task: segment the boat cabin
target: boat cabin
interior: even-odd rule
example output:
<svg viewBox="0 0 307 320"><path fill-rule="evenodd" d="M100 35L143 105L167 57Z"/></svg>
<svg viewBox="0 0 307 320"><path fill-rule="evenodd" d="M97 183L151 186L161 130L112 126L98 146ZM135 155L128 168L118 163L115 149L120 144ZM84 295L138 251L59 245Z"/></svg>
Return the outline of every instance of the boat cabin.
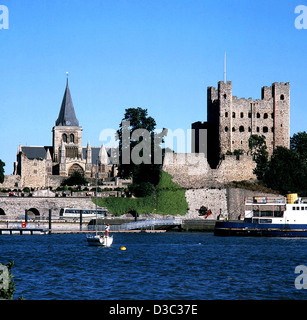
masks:
<svg viewBox="0 0 307 320"><path fill-rule="evenodd" d="M286 197L249 197L245 199L245 214L244 221L251 223L267 223L278 224L283 223L288 224L292 223L297 224L303 224L307 223L307 199L298 198L293 200Z"/></svg>

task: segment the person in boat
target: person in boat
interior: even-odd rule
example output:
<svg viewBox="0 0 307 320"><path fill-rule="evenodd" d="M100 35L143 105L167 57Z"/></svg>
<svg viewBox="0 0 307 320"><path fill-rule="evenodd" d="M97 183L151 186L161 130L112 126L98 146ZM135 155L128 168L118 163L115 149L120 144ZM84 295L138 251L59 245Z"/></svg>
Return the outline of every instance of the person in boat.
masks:
<svg viewBox="0 0 307 320"><path fill-rule="evenodd" d="M106 236L109 236L110 229L110 225L108 223L107 226L105 228Z"/></svg>

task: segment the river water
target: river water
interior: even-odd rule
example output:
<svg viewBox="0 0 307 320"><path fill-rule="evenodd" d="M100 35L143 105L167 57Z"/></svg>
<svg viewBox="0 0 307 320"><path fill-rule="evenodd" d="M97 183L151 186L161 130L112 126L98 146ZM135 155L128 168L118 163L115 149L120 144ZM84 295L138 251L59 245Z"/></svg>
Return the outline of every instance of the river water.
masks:
<svg viewBox="0 0 307 320"><path fill-rule="evenodd" d="M15 264L12 270L16 286L14 299L22 296L28 300L62 299L145 300L200 300L223 299L231 300L244 299L307 299L307 289L297 290L294 284L295 278L299 275L294 273L295 267L299 265L307 265L307 239L277 238L260 238L216 237L210 233L163 233L157 234L135 233L115 233L112 248L88 247L85 234L58 234L39 236L0 235L0 262L5 263L9 260L14 260ZM127 250L121 251L120 246L125 246Z"/></svg>

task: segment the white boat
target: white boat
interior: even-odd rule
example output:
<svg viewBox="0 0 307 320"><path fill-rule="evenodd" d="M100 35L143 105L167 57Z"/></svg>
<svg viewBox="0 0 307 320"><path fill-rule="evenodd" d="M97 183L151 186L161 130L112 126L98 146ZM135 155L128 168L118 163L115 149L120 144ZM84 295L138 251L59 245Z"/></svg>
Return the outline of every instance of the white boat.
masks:
<svg viewBox="0 0 307 320"><path fill-rule="evenodd" d="M107 231L106 235L98 234L97 227L97 218L98 214L97 205L97 186L98 176L96 172L96 211L95 230L95 235L87 235L87 241L90 246L98 246L109 247L112 245L113 241L113 236L109 236L108 232ZM96 171L97 173L98 171L98 161L96 164Z"/></svg>
<svg viewBox="0 0 307 320"><path fill-rule="evenodd" d="M261 196L245 199L245 214L244 221L216 221L214 232L215 235L219 236L267 236L290 237L307 237L307 199L299 198L297 194L288 194L287 197L268 198L268 197Z"/></svg>
<svg viewBox="0 0 307 320"><path fill-rule="evenodd" d="M88 235L87 238L88 244L91 246L100 246L109 247L112 245L113 241L113 236L109 236L96 234L94 235Z"/></svg>

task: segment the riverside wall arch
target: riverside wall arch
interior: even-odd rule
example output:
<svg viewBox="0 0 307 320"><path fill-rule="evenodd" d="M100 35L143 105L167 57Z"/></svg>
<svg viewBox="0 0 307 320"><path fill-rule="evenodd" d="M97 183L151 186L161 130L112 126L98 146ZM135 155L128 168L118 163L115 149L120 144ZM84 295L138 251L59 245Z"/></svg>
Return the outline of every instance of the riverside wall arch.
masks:
<svg viewBox="0 0 307 320"><path fill-rule="evenodd" d="M60 209L66 207L70 208L91 209L95 209L95 205L92 201L90 197L83 198L81 197L65 197L61 198L51 197L0 197L0 219L2 218L9 219L24 218L25 214L25 210L30 210L34 214L36 218L47 218L49 214L49 209L52 209L52 217L55 218L59 217Z"/></svg>

